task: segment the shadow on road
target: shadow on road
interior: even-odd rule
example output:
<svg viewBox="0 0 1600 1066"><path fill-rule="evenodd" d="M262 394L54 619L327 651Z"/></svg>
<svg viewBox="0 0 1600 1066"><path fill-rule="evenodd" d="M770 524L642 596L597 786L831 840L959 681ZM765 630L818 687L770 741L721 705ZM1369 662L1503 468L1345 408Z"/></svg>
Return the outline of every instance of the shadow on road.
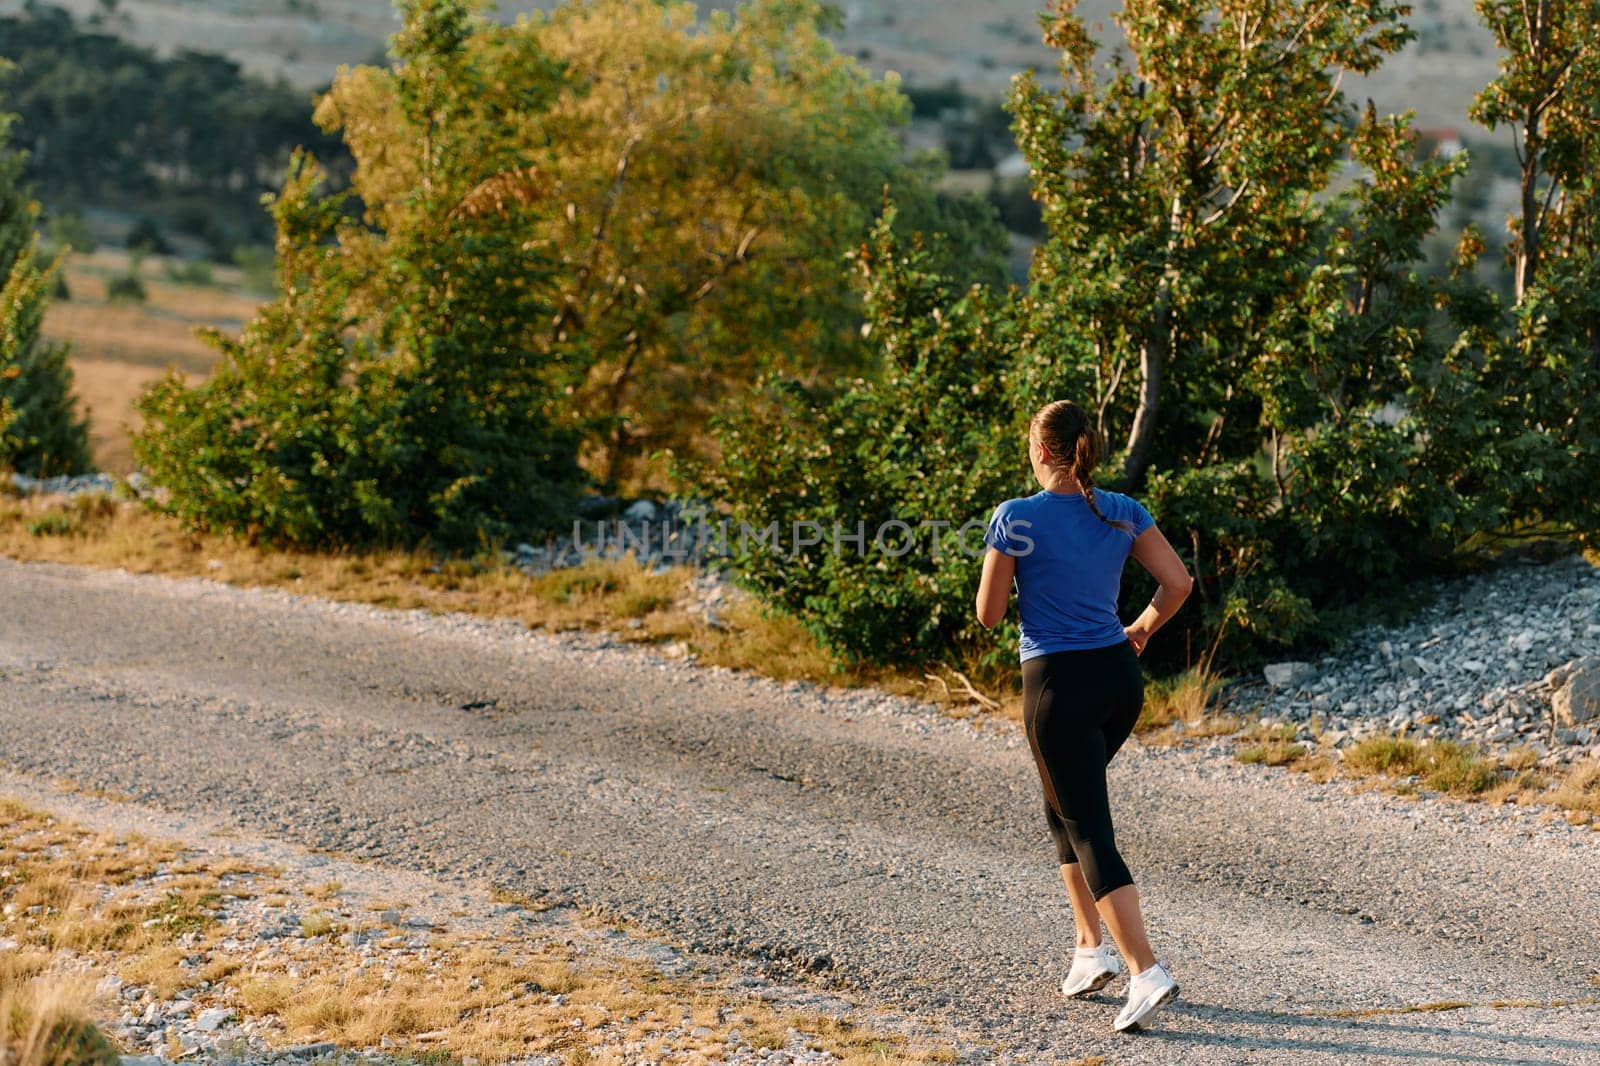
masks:
<svg viewBox="0 0 1600 1066"><path fill-rule="evenodd" d="M1554 1063L1558 1060L1534 1057L1524 1049L1543 1048L1585 1053L1600 1063L1600 1042L1547 1036L1487 1031L1470 1026L1428 1025L1388 1018L1378 1019L1246 1010L1182 1001L1167 1009L1169 1016L1186 1014L1210 1023L1235 1024L1248 1031L1215 1032L1160 1028L1140 1032L1140 1038L1180 1045L1218 1044L1266 1050L1324 1052L1366 1062L1413 1061L1471 1064L1475 1066L1536 1066ZM1465 1043L1509 1045L1504 1055L1460 1046ZM1293 1031L1308 1028L1335 1030L1322 1037L1294 1035Z"/></svg>

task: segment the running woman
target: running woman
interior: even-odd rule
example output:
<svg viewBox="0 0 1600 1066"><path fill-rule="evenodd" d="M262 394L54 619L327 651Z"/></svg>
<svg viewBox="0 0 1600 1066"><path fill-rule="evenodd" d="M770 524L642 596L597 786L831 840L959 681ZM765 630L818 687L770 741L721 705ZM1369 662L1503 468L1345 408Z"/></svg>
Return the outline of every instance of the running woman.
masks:
<svg viewBox="0 0 1600 1066"><path fill-rule="evenodd" d="M977 617L988 628L1003 620L1014 579L1020 615L1024 726L1043 785L1045 813L1074 913L1077 947L1061 991L1073 998L1103 989L1124 967L1102 941L1101 918L1132 970L1127 999L1113 1026L1119 1032L1134 1028L1178 995L1178 984L1150 950L1134 881L1115 844L1106 783L1106 765L1133 730L1143 702L1143 674L1138 658L1152 635L1176 613L1191 591L1192 581L1184 565L1145 508L1129 496L1095 488L1092 475L1102 453L1102 442L1079 405L1061 400L1043 407L1030 422L1029 449L1033 472L1043 490L1033 496L1005 501L996 509L986 532L987 551L976 601ZM1121 572L1130 553L1161 584L1158 592L1133 624L1124 628L1117 613Z"/></svg>

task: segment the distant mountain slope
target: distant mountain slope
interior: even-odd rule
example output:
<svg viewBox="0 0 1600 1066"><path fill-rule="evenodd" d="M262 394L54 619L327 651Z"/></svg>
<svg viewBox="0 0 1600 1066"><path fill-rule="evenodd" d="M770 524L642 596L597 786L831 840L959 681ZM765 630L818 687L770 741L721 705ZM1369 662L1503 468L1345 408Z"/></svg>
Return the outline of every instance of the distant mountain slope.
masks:
<svg viewBox="0 0 1600 1066"><path fill-rule="evenodd" d="M278 75L308 89L325 83L340 64L365 62L378 55L397 22L390 0L120 0L108 26L123 36L161 48L190 47L229 54L253 72ZM912 84L939 84L953 79L981 95L999 95L1014 72L1029 67L1050 68L1055 60L1039 40L1036 15L1044 0L843 0L847 23L840 44L874 71L896 70ZM1353 80L1346 87L1357 100L1370 95L1385 110L1414 109L1424 127L1466 127L1465 109L1473 94L1495 73L1493 43L1476 20L1471 0L1419 0L1413 19L1422 39L1365 85ZM104 9L106 0L53 0L84 18ZM1119 5L1112 0L1086 0L1081 9L1093 18L1104 18ZM505 17L553 4L506 0L500 6ZM24 0L0 0L0 14L20 10Z"/></svg>

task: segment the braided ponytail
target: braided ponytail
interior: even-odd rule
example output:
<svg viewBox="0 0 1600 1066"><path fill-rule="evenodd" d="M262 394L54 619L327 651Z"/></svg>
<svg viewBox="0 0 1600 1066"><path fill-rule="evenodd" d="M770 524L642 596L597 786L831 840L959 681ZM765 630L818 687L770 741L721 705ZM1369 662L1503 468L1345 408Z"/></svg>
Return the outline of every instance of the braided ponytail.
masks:
<svg viewBox="0 0 1600 1066"><path fill-rule="evenodd" d="M1098 433L1090 423L1084 410L1073 402L1063 400L1047 404L1036 413L1030 424L1030 432L1055 458L1071 454L1070 464L1067 468L1078 482L1090 510L1103 522L1132 535L1133 526L1125 521L1111 519L1103 513L1095 499L1093 473L1102 455L1103 447Z"/></svg>

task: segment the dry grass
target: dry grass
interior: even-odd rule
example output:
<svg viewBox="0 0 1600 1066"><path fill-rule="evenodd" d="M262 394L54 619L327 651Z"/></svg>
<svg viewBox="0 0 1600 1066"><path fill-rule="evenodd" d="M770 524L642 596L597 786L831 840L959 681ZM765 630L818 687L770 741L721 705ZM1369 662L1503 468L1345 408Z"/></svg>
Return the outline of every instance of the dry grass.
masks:
<svg viewBox="0 0 1600 1066"><path fill-rule="evenodd" d="M951 1062L949 1048L910 1046L903 1037L820 1016L781 1013L758 999L743 999L719 985L663 975L648 962L611 956L564 935L540 942L487 935L431 935L426 951L411 951L404 935L381 940L376 958L326 936L336 928L333 912L310 909L302 923L307 939L288 938L271 956L230 955L212 911L225 896L277 895L298 909L343 893L342 886L287 881L270 869L232 860L199 860L166 843L98 834L8 801L0 801L0 900L20 949L0 956L0 1061L21 1066L112 1066L117 1054L90 1022L93 979L107 971L166 996L188 988L200 1008L219 1005L272 1022L275 1038L286 1044L328 1040L350 1049L390 1045L394 1054L492 1063L549 1053L584 1062L622 1062L627 1043L646 1043L652 1057L692 1060L721 1053L735 1027L756 1047L779 1048L799 1038L855 1064ZM59 977L68 950L77 978ZM355 923L355 900L337 916ZM686 1010L709 1034L684 1024ZM362 920L362 931L383 928Z"/></svg>
<svg viewBox="0 0 1600 1066"><path fill-rule="evenodd" d="M1585 820L1600 830L1600 759L1590 759L1572 765L1563 777L1549 785L1546 793L1550 802L1573 813L1588 816Z"/></svg>
<svg viewBox="0 0 1600 1066"><path fill-rule="evenodd" d="M1176 744L1186 739L1211 737L1232 734L1239 728L1233 717L1215 713L1215 700L1222 686L1222 678L1208 668L1197 665L1172 678L1152 681L1147 685L1145 702L1135 729L1148 744Z"/></svg>
<svg viewBox="0 0 1600 1066"><path fill-rule="evenodd" d="M37 960L9 954L0 955L0 1061L9 1066L115 1066L119 1061L118 1049L96 1027L85 1008L93 993L89 983L62 976L48 976L36 969Z"/></svg>
<svg viewBox="0 0 1600 1066"><path fill-rule="evenodd" d="M70 257L64 273L71 299L50 304L43 325L44 336L72 345L71 363L81 409L89 416L91 441L97 465L116 474L135 469L129 430L139 422L133 401L172 365L192 379L206 375L219 359L215 350L196 337L198 327L214 327L236 332L259 306L260 298L244 291L240 273L232 268L214 267L217 285L180 284L165 278L170 262L160 258L145 260L139 271L149 293L145 303L110 302L106 297L109 278L128 272L131 263L125 253L111 250Z"/></svg>
<svg viewBox="0 0 1600 1066"><path fill-rule="evenodd" d="M1273 766L1289 765L1305 757L1308 753L1306 746L1295 742L1296 726L1286 725L1274 728L1258 728L1250 733L1241 743L1247 745L1236 749L1235 756L1240 762Z"/></svg>
<svg viewBox="0 0 1600 1066"><path fill-rule="evenodd" d="M420 552L388 551L321 553L268 549L230 538L189 532L176 521L133 504L89 496L70 500L0 497L0 554L18 559L126 569L135 573L204 577L236 585L266 587L391 608L459 612L520 621L532 628L552 632L604 628L620 639L647 645L683 644L698 663L755 671L772 678L838 685L875 684L901 694L929 697L931 688L921 676L864 668L843 670L801 624L747 599L734 602L722 612L724 625L713 626L678 603L693 572L684 567L657 572L630 559L600 560L542 575L529 575L493 557L447 560Z"/></svg>
<svg viewBox="0 0 1600 1066"><path fill-rule="evenodd" d="M1537 754L1528 747L1515 748L1493 758L1463 743L1449 740L1419 740L1389 735L1368 737L1343 750L1341 757L1294 742L1295 728L1285 725L1275 730L1257 730L1241 739L1234 756L1242 762L1288 767L1323 782L1339 777L1380 784L1401 795L1416 795L1420 786L1461 800L1528 805L1547 805L1562 811L1569 822L1600 829L1600 758L1573 763L1558 775L1537 767Z"/></svg>
<svg viewBox="0 0 1600 1066"><path fill-rule="evenodd" d="M1461 743L1447 740L1415 741L1406 738L1384 736L1367 738L1351 746L1345 753L1345 763L1353 773L1360 775L1381 774L1390 777L1416 777L1424 787L1459 797L1478 797L1502 783L1500 765Z"/></svg>

